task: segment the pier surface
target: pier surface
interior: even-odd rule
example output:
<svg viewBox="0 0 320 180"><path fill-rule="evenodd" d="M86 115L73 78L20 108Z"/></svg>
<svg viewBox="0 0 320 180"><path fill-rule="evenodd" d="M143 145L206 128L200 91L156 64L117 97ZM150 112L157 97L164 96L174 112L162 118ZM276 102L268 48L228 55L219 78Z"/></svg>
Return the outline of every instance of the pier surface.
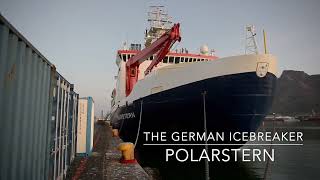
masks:
<svg viewBox="0 0 320 180"><path fill-rule="evenodd" d="M86 180L87 179L101 179L105 180L122 179L128 179L132 180L136 179L143 180L152 179L144 170L138 163L132 164L121 164L119 161L121 157L121 152L117 150L117 146L123 141L118 137L112 137L111 127L107 124L95 124L94 144L93 151L91 156L87 157L77 157L71 166L67 175L67 179L75 180L80 179Z"/></svg>

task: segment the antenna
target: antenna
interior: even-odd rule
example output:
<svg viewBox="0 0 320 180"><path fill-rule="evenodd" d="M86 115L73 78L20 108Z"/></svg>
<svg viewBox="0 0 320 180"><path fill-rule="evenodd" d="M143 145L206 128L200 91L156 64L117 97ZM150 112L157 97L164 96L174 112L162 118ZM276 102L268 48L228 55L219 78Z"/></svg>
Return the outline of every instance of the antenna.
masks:
<svg viewBox="0 0 320 180"><path fill-rule="evenodd" d="M150 24L150 29L147 29L145 35L145 46L147 47L153 42L163 35L166 32L170 30L172 26L172 22L171 19L172 19L165 10L164 7L165 6L150 6L150 10L148 13L148 21Z"/></svg>
<svg viewBox="0 0 320 180"><path fill-rule="evenodd" d="M255 29L253 25L247 25L246 28L246 41L245 54L258 54L258 50L256 41L255 36L256 36Z"/></svg>
<svg viewBox="0 0 320 180"><path fill-rule="evenodd" d="M169 29L172 27L172 23L171 18L168 14L164 9L164 6L150 6L150 10L148 13L148 22L150 22L150 26L154 28L165 29Z"/></svg>
<svg viewBox="0 0 320 180"><path fill-rule="evenodd" d="M104 119L103 113L103 109L101 112L101 118Z"/></svg>
<svg viewBox="0 0 320 180"><path fill-rule="evenodd" d="M265 30L263 30L264 44L264 50L265 54L268 54L267 44L266 39L266 34Z"/></svg>

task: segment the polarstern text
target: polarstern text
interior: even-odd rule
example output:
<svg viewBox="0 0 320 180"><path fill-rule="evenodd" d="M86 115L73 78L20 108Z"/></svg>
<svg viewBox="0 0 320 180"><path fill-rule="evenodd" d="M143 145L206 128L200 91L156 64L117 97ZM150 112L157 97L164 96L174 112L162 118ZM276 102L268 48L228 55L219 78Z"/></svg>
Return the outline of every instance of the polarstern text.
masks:
<svg viewBox="0 0 320 180"><path fill-rule="evenodd" d="M234 161L241 161L245 162L252 161L275 161L275 146L292 146L292 148L299 148L294 146L303 146L303 132L291 132L214 132L173 132L169 133L165 132L143 132L144 136L144 146L159 146L165 153L165 161L194 162L198 162L203 160L223 162Z"/></svg>

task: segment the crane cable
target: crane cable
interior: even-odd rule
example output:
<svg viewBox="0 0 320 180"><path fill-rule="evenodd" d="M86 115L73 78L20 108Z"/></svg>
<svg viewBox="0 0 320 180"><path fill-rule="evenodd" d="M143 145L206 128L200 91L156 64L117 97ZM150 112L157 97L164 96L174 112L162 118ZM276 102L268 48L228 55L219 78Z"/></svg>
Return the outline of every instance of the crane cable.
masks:
<svg viewBox="0 0 320 180"><path fill-rule="evenodd" d="M141 100L140 105L140 114L138 128L136 139L134 145L135 147L136 145L137 144L140 131L140 127L142 118L143 102L143 100Z"/></svg>
<svg viewBox="0 0 320 180"><path fill-rule="evenodd" d="M267 161L264 173L263 179L266 180L267 178L267 177L269 170L270 163L270 159L267 159ZM272 126L273 130L272 131L272 135L276 134L275 133L275 125L274 127L275 123L275 114L274 116ZM273 142L272 140L271 143L269 147L268 153L270 154L271 148L272 150ZM270 170L271 172L271 169Z"/></svg>
<svg viewBox="0 0 320 180"><path fill-rule="evenodd" d="M204 129L206 136L207 134L207 129L206 114L206 96L207 92L205 90L202 94L203 98L203 105L204 121ZM209 164L208 160L206 158L205 161L205 179L208 180L210 179ZM208 148L207 137L205 140L205 148L206 152L208 152Z"/></svg>

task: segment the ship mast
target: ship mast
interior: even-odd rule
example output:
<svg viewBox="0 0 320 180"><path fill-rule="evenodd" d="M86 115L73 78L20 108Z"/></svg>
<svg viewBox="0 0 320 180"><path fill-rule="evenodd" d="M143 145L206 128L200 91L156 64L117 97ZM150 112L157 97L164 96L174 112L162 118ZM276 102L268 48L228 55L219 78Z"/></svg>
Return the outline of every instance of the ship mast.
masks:
<svg viewBox="0 0 320 180"><path fill-rule="evenodd" d="M150 26L149 31L147 28L145 35L145 47L147 47L156 40L160 38L164 33L170 31L173 25L171 19L171 18L168 14L164 9L164 6L150 6L150 10L148 13L148 21L150 24Z"/></svg>
<svg viewBox="0 0 320 180"><path fill-rule="evenodd" d="M140 64L144 62L148 58L153 55L155 55L155 57L145 71L145 75L151 72L151 71L158 63L162 61L164 57L168 54L171 48L176 41L181 42L180 29L180 23L173 24L173 26L167 13L165 13L162 6L150 6L151 10L148 14L149 16L148 20L150 23L150 29L146 31L146 37L145 48L137 53L129 59L126 63L126 97L130 94L133 88L138 80L139 68Z"/></svg>
<svg viewBox="0 0 320 180"><path fill-rule="evenodd" d="M255 29L253 25L247 25L246 28L246 41L245 54L258 54L258 50L256 41L255 36L256 36Z"/></svg>
<svg viewBox="0 0 320 180"><path fill-rule="evenodd" d="M164 33L157 39L148 46L130 58L126 63L126 95L128 96L131 92L134 86L138 80L139 66L139 65L152 55L156 54L155 58L151 61L150 65L147 68L144 73L146 75L151 72L151 71L169 52L173 44L178 41L179 42L181 41L180 30L180 24L178 23L173 25L171 29L170 29Z"/></svg>

